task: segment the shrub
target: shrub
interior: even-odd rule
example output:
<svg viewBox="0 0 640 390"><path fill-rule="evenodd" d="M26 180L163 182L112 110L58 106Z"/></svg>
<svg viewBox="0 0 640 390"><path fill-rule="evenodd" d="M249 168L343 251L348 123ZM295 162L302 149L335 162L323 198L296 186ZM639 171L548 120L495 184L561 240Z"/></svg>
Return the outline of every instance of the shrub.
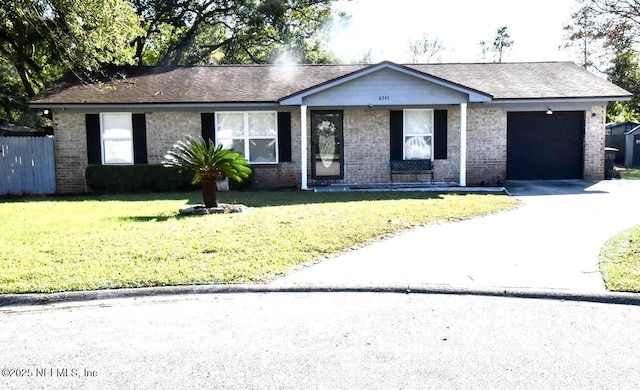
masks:
<svg viewBox="0 0 640 390"><path fill-rule="evenodd" d="M217 191L217 182L225 177L237 182L241 182L249 177L252 171L248 161L243 157L241 153L232 149L224 148L222 144L216 145L214 141L210 139L208 141L201 137L194 137L187 135L185 141L177 141L164 157L163 166L183 171L189 171L195 174L191 183L200 184L205 208L218 208Z"/></svg>
<svg viewBox="0 0 640 390"><path fill-rule="evenodd" d="M90 165L86 168L85 175L86 183L90 191L96 193L132 193L155 192L190 191L196 190L200 187L190 184L193 177L193 172L180 172L176 170L166 168L161 165L150 165L143 164L139 165Z"/></svg>

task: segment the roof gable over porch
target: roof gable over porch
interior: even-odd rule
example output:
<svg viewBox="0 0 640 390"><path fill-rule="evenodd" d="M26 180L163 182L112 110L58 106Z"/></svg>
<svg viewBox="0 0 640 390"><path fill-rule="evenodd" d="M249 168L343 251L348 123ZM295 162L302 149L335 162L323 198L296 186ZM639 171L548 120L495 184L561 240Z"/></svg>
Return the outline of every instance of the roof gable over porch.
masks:
<svg viewBox="0 0 640 390"><path fill-rule="evenodd" d="M360 70L346 76L335 79L296 93L280 100L281 105L334 106L406 106L432 104L458 104L466 102L491 102L492 96L482 92L403 66L388 62L384 62Z"/></svg>

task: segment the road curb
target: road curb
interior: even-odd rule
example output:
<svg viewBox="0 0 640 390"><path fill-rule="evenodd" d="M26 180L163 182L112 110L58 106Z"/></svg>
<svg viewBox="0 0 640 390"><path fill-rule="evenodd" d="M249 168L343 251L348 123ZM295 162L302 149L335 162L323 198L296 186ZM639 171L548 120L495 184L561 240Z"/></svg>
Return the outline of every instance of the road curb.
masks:
<svg viewBox="0 0 640 390"><path fill-rule="evenodd" d="M473 288L439 285L391 285L379 286L357 285L273 285L199 285L156 287L134 288L56 293L46 294L10 294L0 295L0 307L13 306L35 306L70 302L82 302L129 298L137 298L180 295L215 294L270 293L384 293L407 294L463 295L557 300L632 305L640 306L640 294L613 292L583 292L570 290L490 287L486 288Z"/></svg>

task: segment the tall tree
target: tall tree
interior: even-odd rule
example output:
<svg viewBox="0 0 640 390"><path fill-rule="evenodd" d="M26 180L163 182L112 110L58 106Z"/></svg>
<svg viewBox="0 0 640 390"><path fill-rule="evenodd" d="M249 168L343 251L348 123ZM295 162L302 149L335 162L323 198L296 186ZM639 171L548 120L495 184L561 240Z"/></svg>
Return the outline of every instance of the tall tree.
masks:
<svg viewBox="0 0 640 390"><path fill-rule="evenodd" d="M261 63L272 62L286 52L292 57L296 57L302 62L325 62L327 57L323 52L319 34L330 14L331 0L130 0L143 21L144 34L137 38L134 44L137 63L150 65L161 64L169 65L223 63Z"/></svg>
<svg viewBox="0 0 640 390"><path fill-rule="evenodd" d="M79 77L83 77L90 71L96 69L103 63L117 63L130 62L134 56L130 43L140 32L137 17L129 4L121 0L5 0L0 5L0 17L3 21L3 27L0 31L0 66L3 70L0 80L0 99L5 115L9 120L26 111L26 101L50 83L56 80L69 70L74 70Z"/></svg>
<svg viewBox="0 0 640 390"><path fill-rule="evenodd" d="M13 120L25 112L28 99L69 71L73 71L79 79L90 81L90 73L105 64L174 65L225 63L268 63L285 56L307 63L329 62L331 58L324 49L322 31L325 22L329 17L332 0L4 0L0 5L0 18L4 24L0 30L0 115Z"/></svg>
<svg viewBox="0 0 640 390"><path fill-rule="evenodd" d="M14 123L18 118L19 112L23 109L28 98L24 90L21 86L19 78L15 71L15 67L4 58L0 56L0 106L3 112L0 116L5 118Z"/></svg>
<svg viewBox="0 0 640 390"><path fill-rule="evenodd" d="M564 26L566 44L563 46L566 48L574 48L579 65L587 69L593 69L597 70L602 68L602 61L606 38L606 31L601 28L598 17L591 8L584 6L572 14L570 23Z"/></svg>
<svg viewBox="0 0 640 390"><path fill-rule="evenodd" d="M617 30L617 26L623 26L627 31L628 36L633 36L636 40L640 35L640 1L636 0L579 0L583 7L588 9L591 14L603 19L602 27L605 27L607 32L613 32Z"/></svg>
<svg viewBox="0 0 640 390"><path fill-rule="evenodd" d="M481 46L482 54L482 59L486 60L488 55L493 52L493 60L498 62L502 62L504 54L511 49L514 43L511 39L510 34L506 25L505 26L498 28L496 32L496 35L491 43L489 43L486 41L480 41L479 44Z"/></svg>
<svg viewBox="0 0 640 390"><path fill-rule="evenodd" d="M633 98L627 102L618 102L610 104L607 109L608 121L619 121L636 120L640 119L640 58L637 52L631 48L625 51L618 53L612 61L612 65L607 72L609 81L625 89L633 94Z"/></svg>
<svg viewBox="0 0 640 390"><path fill-rule="evenodd" d="M12 63L27 95L31 97L47 83L57 78L67 70L76 68L88 70L96 69L102 63L118 63L131 61L133 52L130 48L130 43L139 32L136 15L128 4L120 0L5 0L0 7L0 17L4 22L4 27L0 32L0 55L8 61Z"/></svg>
<svg viewBox="0 0 640 390"><path fill-rule="evenodd" d="M638 42L640 34L640 0L578 0L581 4L580 10L572 15L572 24L564 29L570 33L567 37L571 44L577 45L582 51L581 60L583 66L605 73L611 82L631 92L634 96L631 101L613 103L608 106L607 112L608 120L612 121L625 120L636 120L640 118L640 58L633 48Z"/></svg>
<svg viewBox="0 0 640 390"><path fill-rule="evenodd" d="M624 13L625 17L621 15L618 6L626 3L617 1L613 2L598 0L580 0L582 6L572 14L570 22L564 27L566 44L564 48L574 48L577 61L581 66L604 74L612 58L626 51L634 45L637 35L640 31L633 19L629 18L628 9ZM640 9L637 9L638 19L640 21Z"/></svg>
<svg viewBox="0 0 640 390"><path fill-rule="evenodd" d="M411 55L411 63L425 62L428 63L434 60L437 60L437 55L444 50L444 46L438 37L431 38L428 33L423 33L421 37L416 39L410 39L409 42L408 48Z"/></svg>
<svg viewBox="0 0 640 390"><path fill-rule="evenodd" d="M510 33L508 32L508 28L505 24L505 26L498 28L497 32L492 45L493 51L497 54L498 58L498 62L502 62L503 55L506 51L510 50L514 43L514 42L510 37Z"/></svg>

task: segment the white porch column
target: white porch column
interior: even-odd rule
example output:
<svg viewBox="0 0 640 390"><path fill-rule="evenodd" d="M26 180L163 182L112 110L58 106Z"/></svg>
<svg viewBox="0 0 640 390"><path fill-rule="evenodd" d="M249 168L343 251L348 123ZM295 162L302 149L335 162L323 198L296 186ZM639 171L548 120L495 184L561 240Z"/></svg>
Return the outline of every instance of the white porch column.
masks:
<svg viewBox="0 0 640 390"><path fill-rule="evenodd" d="M308 190L307 184L308 180L307 175L307 166L308 162L307 147L307 105L301 105L300 108L301 137L301 190Z"/></svg>
<svg viewBox="0 0 640 390"><path fill-rule="evenodd" d="M461 103L460 106L460 168L459 185L465 187L466 185L466 162L467 158L466 154L467 122L467 103Z"/></svg>

